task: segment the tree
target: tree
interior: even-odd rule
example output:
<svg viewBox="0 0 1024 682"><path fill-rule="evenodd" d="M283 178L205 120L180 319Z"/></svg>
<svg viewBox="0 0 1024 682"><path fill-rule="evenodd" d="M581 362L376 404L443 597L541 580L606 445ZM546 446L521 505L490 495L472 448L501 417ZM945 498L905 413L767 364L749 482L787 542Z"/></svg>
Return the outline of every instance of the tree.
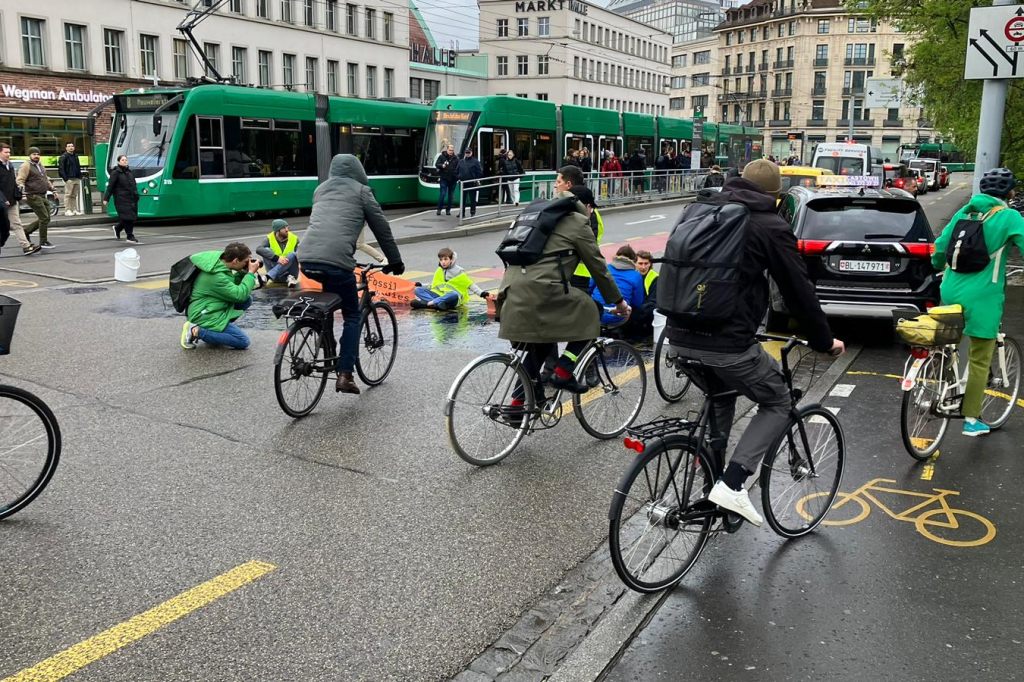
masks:
<svg viewBox="0 0 1024 682"><path fill-rule="evenodd" d="M846 7L852 13L887 22L908 35L908 46L902 63L894 63L894 70L919 97L918 103L937 130L950 138L972 158L976 147L983 81L967 80L963 78L968 42L968 28L971 8L992 5L978 0L920 0L914 3L903 0L846 0ZM1009 82L1001 148L1003 164L1024 175L1024 81L1012 78Z"/></svg>

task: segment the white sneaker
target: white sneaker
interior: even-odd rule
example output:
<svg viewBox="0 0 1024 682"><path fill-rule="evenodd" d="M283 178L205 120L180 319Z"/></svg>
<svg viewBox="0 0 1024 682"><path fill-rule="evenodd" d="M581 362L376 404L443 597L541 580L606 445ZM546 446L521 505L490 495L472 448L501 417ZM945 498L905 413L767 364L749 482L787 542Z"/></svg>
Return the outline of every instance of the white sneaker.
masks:
<svg viewBox="0 0 1024 682"><path fill-rule="evenodd" d="M286 280L288 288L293 288L297 286L299 282L298 278L292 275L289 275Z"/></svg>
<svg viewBox="0 0 1024 682"><path fill-rule="evenodd" d="M763 523L763 519L753 507L746 490L734 491L720 479L713 487L707 499L722 508L738 514L755 526L759 526Z"/></svg>
<svg viewBox="0 0 1024 682"><path fill-rule="evenodd" d="M75 215L74 211L66 210L64 213L65 216L70 217Z"/></svg>

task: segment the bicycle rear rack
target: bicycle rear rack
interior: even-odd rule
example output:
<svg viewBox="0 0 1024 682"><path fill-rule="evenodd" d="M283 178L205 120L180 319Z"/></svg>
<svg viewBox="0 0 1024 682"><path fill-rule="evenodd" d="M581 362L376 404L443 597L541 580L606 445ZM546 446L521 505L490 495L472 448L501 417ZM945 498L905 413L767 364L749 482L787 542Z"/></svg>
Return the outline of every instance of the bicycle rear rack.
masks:
<svg viewBox="0 0 1024 682"><path fill-rule="evenodd" d="M698 426L699 415L694 412L689 412L686 417L661 417L647 423L630 427L625 430L630 437L643 443L661 437L678 434L692 436Z"/></svg>

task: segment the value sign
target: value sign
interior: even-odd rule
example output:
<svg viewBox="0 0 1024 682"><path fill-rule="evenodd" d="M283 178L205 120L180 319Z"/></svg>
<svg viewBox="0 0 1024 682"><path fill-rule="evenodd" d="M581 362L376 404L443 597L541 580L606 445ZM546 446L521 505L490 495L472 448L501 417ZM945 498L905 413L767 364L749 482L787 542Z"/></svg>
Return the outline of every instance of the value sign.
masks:
<svg viewBox="0 0 1024 682"><path fill-rule="evenodd" d="M1019 56L1024 50L1024 5L1000 5L996 6L975 8L971 10L968 34L967 56L964 79L997 79L1024 78L1024 59Z"/></svg>

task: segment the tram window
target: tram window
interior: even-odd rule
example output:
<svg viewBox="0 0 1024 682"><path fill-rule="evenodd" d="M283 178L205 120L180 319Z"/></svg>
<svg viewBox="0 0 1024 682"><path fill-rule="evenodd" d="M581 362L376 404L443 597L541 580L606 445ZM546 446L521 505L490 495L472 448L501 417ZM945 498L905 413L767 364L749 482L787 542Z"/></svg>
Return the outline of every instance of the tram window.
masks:
<svg viewBox="0 0 1024 682"><path fill-rule="evenodd" d="M387 128L343 125L338 127L339 133L338 152L356 155L361 162L368 175L413 175L417 173L423 146L423 132L417 129L403 128Z"/></svg>
<svg viewBox="0 0 1024 682"><path fill-rule="evenodd" d="M176 159L173 168L173 178L178 179L197 179L199 163L198 150L196 136L196 117L189 117L182 137L180 141Z"/></svg>
<svg viewBox="0 0 1024 682"><path fill-rule="evenodd" d="M314 126L313 122L281 121L269 119L240 119L236 117L228 117L224 120L227 176L234 178L279 176L288 177L312 177L317 175Z"/></svg>
<svg viewBox="0 0 1024 682"><path fill-rule="evenodd" d="M215 117L200 117L198 121L200 174L205 177L221 177L225 176L223 138L222 133L222 119Z"/></svg>
<svg viewBox="0 0 1024 682"><path fill-rule="evenodd" d="M555 141L553 133L538 133L533 133L533 146L531 158L531 166L533 170L555 170Z"/></svg>
<svg viewBox="0 0 1024 682"><path fill-rule="evenodd" d="M514 131L512 135L512 148L516 156L525 169L531 168L530 164L531 140L531 136L529 132Z"/></svg>

